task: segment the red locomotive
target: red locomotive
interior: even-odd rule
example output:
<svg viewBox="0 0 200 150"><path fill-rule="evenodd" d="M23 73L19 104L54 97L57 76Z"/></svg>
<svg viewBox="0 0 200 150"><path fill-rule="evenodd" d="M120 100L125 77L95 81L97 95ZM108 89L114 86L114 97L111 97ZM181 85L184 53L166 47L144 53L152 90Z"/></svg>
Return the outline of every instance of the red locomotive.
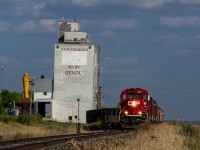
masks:
<svg viewBox="0 0 200 150"><path fill-rule="evenodd" d="M126 89L121 92L120 99L120 123L122 127L126 126L127 125L136 125L143 122L163 122L164 117L164 113L162 109L161 108L157 106L157 102L150 96L147 90L140 88L129 88L131 89Z"/></svg>
<svg viewBox="0 0 200 150"><path fill-rule="evenodd" d="M106 127L116 127L121 126L122 128L126 128L133 127L138 124L144 122L153 122L157 123L165 121L164 120L164 111L158 106L156 101L150 96L147 90L140 88L129 88L131 89L126 89L121 92L120 97L120 108L107 108L92 110L88 110L86 113L86 117L87 123L92 123L96 121L101 120L103 121Z"/></svg>

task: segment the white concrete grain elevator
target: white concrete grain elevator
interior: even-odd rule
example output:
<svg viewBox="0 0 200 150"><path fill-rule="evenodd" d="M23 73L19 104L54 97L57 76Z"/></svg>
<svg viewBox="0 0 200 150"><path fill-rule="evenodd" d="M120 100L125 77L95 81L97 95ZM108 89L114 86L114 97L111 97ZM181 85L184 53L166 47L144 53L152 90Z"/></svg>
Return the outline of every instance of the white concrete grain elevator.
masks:
<svg viewBox="0 0 200 150"><path fill-rule="evenodd" d="M59 22L58 35L58 42L55 46L54 67L54 78L52 110L52 117L54 120L66 122L77 122L76 118L78 114L78 104L77 99L80 99L79 104L79 113L80 123L86 123L86 110L96 109L100 103L100 89L99 82L100 66L99 62L100 58L100 46L98 45L90 44L89 37L86 32L80 32L80 24L76 20L72 22L62 20Z"/></svg>

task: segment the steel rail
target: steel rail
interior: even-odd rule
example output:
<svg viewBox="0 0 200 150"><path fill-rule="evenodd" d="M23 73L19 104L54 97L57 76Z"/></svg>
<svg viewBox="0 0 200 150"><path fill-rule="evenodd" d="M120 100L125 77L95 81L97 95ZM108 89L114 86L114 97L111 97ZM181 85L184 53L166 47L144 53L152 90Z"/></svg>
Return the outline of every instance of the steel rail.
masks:
<svg viewBox="0 0 200 150"><path fill-rule="evenodd" d="M34 138L20 139L5 141L1 141L0 144L0 150L29 150L43 148L59 144L60 143L68 141L73 139L78 140L86 139L91 138L96 138L104 136L108 136L118 134L129 132L131 131L129 130L113 130L109 131L97 132L78 134L61 135L55 136L51 136Z"/></svg>

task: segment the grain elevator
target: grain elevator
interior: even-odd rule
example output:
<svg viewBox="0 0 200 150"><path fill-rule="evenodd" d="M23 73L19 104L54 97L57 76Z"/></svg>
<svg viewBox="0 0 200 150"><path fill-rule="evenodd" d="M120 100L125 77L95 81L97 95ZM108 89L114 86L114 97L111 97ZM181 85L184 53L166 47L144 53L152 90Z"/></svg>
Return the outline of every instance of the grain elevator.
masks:
<svg viewBox="0 0 200 150"><path fill-rule="evenodd" d="M90 44L88 33L84 32L80 32L80 24L77 20L71 21L60 20L58 30L58 42L59 43L55 44L54 65L53 99L52 106L52 117L54 120L66 122L76 122L79 114L79 123L86 123L86 110L97 109L100 104L100 88L99 84L100 64L100 45Z"/></svg>

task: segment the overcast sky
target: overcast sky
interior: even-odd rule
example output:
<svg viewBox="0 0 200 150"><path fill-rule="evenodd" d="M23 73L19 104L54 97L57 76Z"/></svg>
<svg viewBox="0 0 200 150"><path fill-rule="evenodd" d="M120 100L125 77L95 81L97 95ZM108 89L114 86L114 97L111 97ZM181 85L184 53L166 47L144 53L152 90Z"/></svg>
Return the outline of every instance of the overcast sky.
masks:
<svg viewBox="0 0 200 150"><path fill-rule="evenodd" d="M200 0L0 0L0 65L4 66L3 75L3 88L12 91L23 92L22 77L25 72L29 73L31 77L38 77L42 75L49 78L53 77L54 50L54 46L57 41L57 37L58 21L63 17L67 20L72 21L75 17L80 23L81 27L81 31L87 31L90 35L91 43L101 45L101 73L100 77L103 94L102 104L109 107L114 106L118 103L120 93L124 88L139 87L148 90L151 95L165 111L165 119L174 119L178 117L182 120L189 120L200 119L200 20Z"/></svg>

